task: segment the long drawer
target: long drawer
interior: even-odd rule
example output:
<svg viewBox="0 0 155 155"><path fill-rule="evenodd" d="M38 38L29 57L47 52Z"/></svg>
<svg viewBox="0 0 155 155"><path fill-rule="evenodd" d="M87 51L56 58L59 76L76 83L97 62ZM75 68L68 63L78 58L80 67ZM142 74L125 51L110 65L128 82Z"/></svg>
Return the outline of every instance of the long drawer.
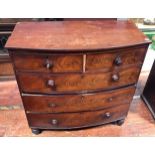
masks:
<svg viewBox="0 0 155 155"><path fill-rule="evenodd" d="M131 101L135 91L135 86L130 86L130 87L109 91L97 93L90 94L76 95L30 95L32 94L22 96L25 109L27 113L60 113L65 112L63 113L69 112L73 112L90 111L108 108L111 107L122 104L129 104Z"/></svg>
<svg viewBox="0 0 155 155"><path fill-rule="evenodd" d="M20 73L18 73L17 76L19 83L20 86L23 92L30 93L46 93L50 94L55 93L63 93L80 92L89 91L100 90L104 90L118 87L136 83L137 80L139 75L140 70L140 66L134 66L134 67L116 71L112 73L112 72L105 73L99 72L95 74L91 73L83 74L42 74Z"/></svg>
<svg viewBox="0 0 155 155"><path fill-rule="evenodd" d="M50 129L71 129L99 125L112 122L117 120L124 119L127 114L129 106L129 104L125 104L119 106L103 110L94 111L90 112L70 113L50 114L32 114L28 113L27 116L29 124L29 125L31 128Z"/></svg>

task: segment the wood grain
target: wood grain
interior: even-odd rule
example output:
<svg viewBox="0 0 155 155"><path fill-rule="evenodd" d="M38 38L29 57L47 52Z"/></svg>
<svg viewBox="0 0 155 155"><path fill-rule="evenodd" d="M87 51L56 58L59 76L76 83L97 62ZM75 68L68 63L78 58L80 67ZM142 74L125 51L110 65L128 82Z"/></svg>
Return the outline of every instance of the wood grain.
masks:
<svg viewBox="0 0 155 155"><path fill-rule="evenodd" d="M124 119L126 116L128 111L129 105L130 104L124 104L126 105L122 105L115 107L103 110L96 111L90 112L71 113L61 114L63 113L57 114L32 114L28 113L27 115L28 121L29 119L29 124L31 128L50 129L72 129L77 128L94 126L109 123L120 119ZM110 113L110 116L107 117L107 113ZM54 119L56 123L52 123L54 122Z"/></svg>
<svg viewBox="0 0 155 155"><path fill-rule="evenodd" d="M92 21L87 20L67 21L43 22L25 22L17 23L15 28L11 36L4 47L11 49L30 49L49 50L51 53L51 50L57 50L57 51L61 50L65 52L72 50L74 51L85 50L104 49L117 48L140 45L145 44L149 44L150 42L143 33L141 33L135 25L135 24L130 21L125 21L109 20L111 21L97 20Z"/></svg>
<svg viewBox="0 0 155 155"><path fill-rule="evenodd" d="M31 54L27 55L14 55L13 59L17 70L27 71L36 72L49 72L47 73L56 72L82 72L83 64L83 55L47 55L49 54L43 55L34 55ZM49 66L49 67L47 66L48 64Z"/></svg>
<svg viewBox="0 0 155 155"><path fill-rule="evenodd" d="M124 67L140 64L142 64L146 51L145 47L135 47L137 48L122 49L118 49L112 52L105 52L99 53L87 54L86 65L86 71L94 71L98 70L107 71L112 71L114 67L121 67L126 68ZM116 61L117 58L120 58L121 60L121 64L119 65L117 65L115 61Z"/></svg>
<svg viewBox="0 0 155 155"><path fill-rule="evenodd" d="M79 20L77 21L41 22L40 23L32 22L18 23L13 33L6 44L6 48L8 48L13 64L18 84L22 98L24 102L24 106L29 125L35 133L39 133L40 129L73 129L94 126L119 121L123 122L128 112L130 103L134 92L134 86L136 85L147 49L150 42L137 28L131 21L122 21L110 20L106 21L100 20Z"/></svg>
<svg viewBox="0 0 155 155"><path fill-rule="evenodd" d="M23 92L30 93L46 93L50 94L55 93L67 93L85 91L89 90L87 91L103 90L116 88L124 86L131 84L135 84L138 78L140 70L139 66L130 68L118 71L115 73L110 72L106 73L99 73L93 74L89 73L85 74L64 74L63 76L59 74L58 75L40 74L22 73L18 73L17 78L18 76L19 82L19 83ZM112 78L113 75L118 75L118 81L113 81ZM51 86L47 83L52 82Z"/></svg>
<svg viewBox="0 0 155 155"><path fill-rule="evenodd" d="M104 109L109 107L113 107L117 105L124 104L129 104L131 101L135 91L135 87L133 86L129 86L131 87L124 88L117 90L108 91L104 92L90 94L74 95L58 95L60 96L54 95L47 96L45 95L26 95L26 94L22 96L25 109L27 113L58 113L77 112L99 110Z"/></svg>

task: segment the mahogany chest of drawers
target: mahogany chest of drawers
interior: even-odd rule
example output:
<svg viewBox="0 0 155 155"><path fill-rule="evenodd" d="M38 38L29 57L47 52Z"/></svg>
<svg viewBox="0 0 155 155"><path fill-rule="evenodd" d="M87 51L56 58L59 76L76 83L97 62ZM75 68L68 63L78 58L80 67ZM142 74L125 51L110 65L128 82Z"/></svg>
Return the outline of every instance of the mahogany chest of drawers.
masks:
<svg viewBox="0 0 155 155"><path fill-rule="evenodd" d="M29 125L33 133L37 134L41 132L42 129L74 129L100 125L112 122L115 122L120 125L123 123L126 116L135 91L136 85L141 69L148 46L150 42L136 27L131 21L107 21L99 20L79 21L67 21L45 22L22 22L17 24L11 36L7 42L6 47L8 49L14 68L25 111Z"/></svg>

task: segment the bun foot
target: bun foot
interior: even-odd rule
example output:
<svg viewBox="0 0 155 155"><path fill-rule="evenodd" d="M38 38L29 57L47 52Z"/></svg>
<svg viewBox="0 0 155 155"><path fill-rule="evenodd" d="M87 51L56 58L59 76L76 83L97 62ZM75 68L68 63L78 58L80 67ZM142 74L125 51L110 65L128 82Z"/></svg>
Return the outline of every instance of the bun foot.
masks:
<svg viewBox="0 0 155 155"><path fill-rule="evenodd" d="M120 126L124 123L125 119L120 120L116 121L116 124Z"/></svg>
<svg viewBox="0 0 155 155"><path fill-rule="evenodd" d="M33 134L37 135L41 133L41 130L39 129L31 129Z"/></svg>

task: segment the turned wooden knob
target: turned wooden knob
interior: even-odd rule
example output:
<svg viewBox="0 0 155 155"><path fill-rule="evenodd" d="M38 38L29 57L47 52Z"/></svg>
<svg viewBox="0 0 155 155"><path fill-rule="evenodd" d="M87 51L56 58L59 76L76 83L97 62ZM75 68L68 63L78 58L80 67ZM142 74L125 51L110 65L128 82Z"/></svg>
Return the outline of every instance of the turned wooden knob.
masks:
<svg viewBox="0 0 155 155"><path fill-rule="evenodd" d="M48 106L51 107L56 107L56 104L54 103L49 103Z"/></svg>
<svg viewBox="0 0 155 155"><path fill-rule="evenodd" d="M110 112L106 112L105 115L108 119L111 115Z"/></svg>
<svg viewBox="0 0 155 155"><path fill-rule="evenodd" d="M119 56L115 58L114 63L114 64L118 66L122 64L122 61L121 56L120 58Z"/></svg>
<svg viewBox="0 0 155 155"><path fill-rule="evenodd" d="M48 80L47 85L49 86L53 86L51 87L55 86L54 80Z"/></svg>
<svg viewBox="0 0 155 155"><path fill-rule="evenodd" d="M58 123L59 122L55 119L52 119L51 124L53 125L57 125Z"/></svg>
<svg viewBox="0 0 155 155"><path fill-rule="evenodd" d="M83 96L82 94L81 99L84 100L85 98L84 94Z"/></svg>
<svg viewBox="0 0 155 155"><path fill-rule="evenodd" d="M116 82L117 81L119 80L119 76L117 74L113 74L112 76L112 80Z"/></svg>
<svg viewBox="0 0 155 155"><path fill-rule="evenodd" d="M47 59L45 65L46 68L49 69L53 67L53 63Z"/></svg>
<svg viewBox="0 0 155 155"><path fill-rule="evenodd" d="M111 97L107 100L111 102L112 100L113 102L113 98Z"/></svg>

